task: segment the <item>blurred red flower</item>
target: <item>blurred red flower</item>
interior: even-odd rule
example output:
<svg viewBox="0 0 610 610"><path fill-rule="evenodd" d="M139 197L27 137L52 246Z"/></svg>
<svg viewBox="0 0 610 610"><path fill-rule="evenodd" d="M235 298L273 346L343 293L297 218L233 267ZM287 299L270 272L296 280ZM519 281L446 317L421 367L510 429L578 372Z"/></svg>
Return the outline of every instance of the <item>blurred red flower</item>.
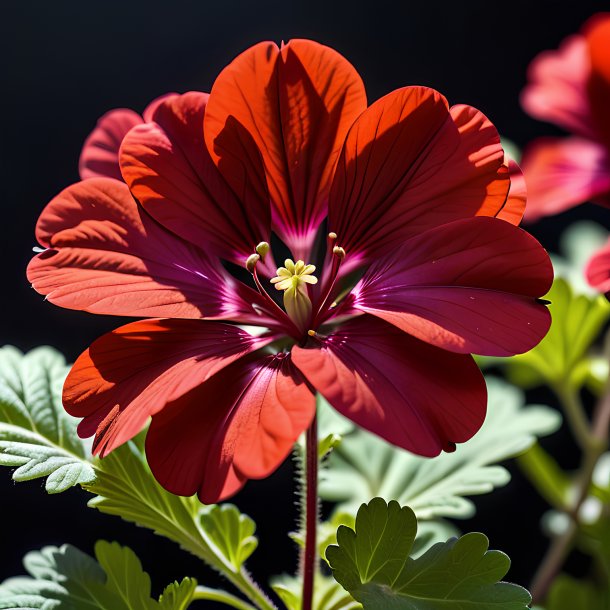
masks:
<svg viewBox="0 0 610 610"><path fill-rule="evenodd" d="M542 52L531 64L529 70L529 82L522 94L522 107L533 117L551 122L572 132L572 136L564 138L539 138L525 149L522 164L527 182L528 200L526 219L532 221L561 212L583 202L591 201L609 208L610 200L610 12L594 15L583 27L581 32L567 38L557 50ZM586 272L589 282L604 293L610 291L610 243L590 261Z"/></svg>
<svg viewBox="0 0 610 610"><path fill-rule="evenodd" d="M367 106L363 83L354 68L336 52L312 41L294 40L280 48L272 43L259 43L235 59L218 77L210 93L171 94L155 101L141 117L126 109L105 114L84 147L80 165L83 181L67 188L47 205L38 222L37 239L45 249L32 260L27 273L35 289L59 306L102 314L144 317L98 339L77 360L64 386L65 409L81 418L80 435L96 435L94 449L103 456L138 433L152 415L145 448L153 473L167 490L213 502L235 493L247 479L267 476L282 462L315 415L315 389L345 416L389 441L421 455L433 456L469 439L482 424L486 409L485 381L469 353L508 355L529 350L546 334L550 315L539 299L549 288L553 274L546 251L529 235L517 227L523 211L523 196L509 197L509 173L496 129L480 111L468 106L449 107L443 95L425 87L404 87ZM269 243L292 254L276 272ZM283 309L270 293L283 296Z"/></svg>

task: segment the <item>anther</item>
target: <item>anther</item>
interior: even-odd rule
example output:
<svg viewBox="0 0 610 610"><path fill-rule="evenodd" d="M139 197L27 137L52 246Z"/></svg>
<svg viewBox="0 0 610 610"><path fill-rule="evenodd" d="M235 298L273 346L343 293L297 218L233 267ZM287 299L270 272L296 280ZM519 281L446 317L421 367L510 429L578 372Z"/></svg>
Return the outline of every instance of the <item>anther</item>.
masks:
<svg viewBox="0 0 610 610"><path fill-rule="evenodd" d="M334 248L333 246L333 255L338 256L339 260L343 260L345 258L346 254L345 249L339 246L335 246Z"/></svg>
<svg viewBox="0 0 610 610"><path fill-rule="evenodd" d="M254 273L255 268L257 264L261 257L259 254L254 253L248 257L245 264L246 268L250 273Z"/></svg>
<svg viewBox="0 0 610 610"><path fill-rule="evenodd" d="M269 251L270 249L270 245L266 242L263 241L258 244L255 249L257 254L259 254L262 260L264 261L265 257Z"/></svg>
<svg viewBox="0 0 610 610"><path fill-rule="evenodd" d="M334 241L337 239L337 235L335 232L332 232L328 233L328 239L332 241Z"/></svg>
<svg viewBox="0 0 610 610"><path fill-rule="evenodd" d="M318 334L313 330L311 329L307 331L307 333L310 337L314 337Z"/></svg>

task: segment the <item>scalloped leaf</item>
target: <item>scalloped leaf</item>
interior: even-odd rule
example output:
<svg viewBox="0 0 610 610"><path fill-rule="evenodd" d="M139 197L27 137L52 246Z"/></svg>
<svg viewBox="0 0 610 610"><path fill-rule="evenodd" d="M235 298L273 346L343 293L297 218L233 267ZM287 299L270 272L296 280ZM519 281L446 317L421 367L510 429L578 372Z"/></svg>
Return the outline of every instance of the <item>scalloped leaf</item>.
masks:
<svg viewBox="0 0 610 610"><path fill-rule="evenodd" d="M338 583L332 578L318 573L315 580L315 586L313 602L313 610L358 610L363 607ZM289 576L276 577L272 583L273 589L284 604L288 610L302 610L302 584L301 579Z"/></svg>
<svg viewBox="0 0 610 610"><path fill-rule="evenodd" d="M549 306L553 319L553 324L544 339L534 348L528 352L502 361L506 368L507 375L511 381L526 388L547 384L558 387L567 383L576 388L580 387L587 381L589 376L595 377L594 361L587 357L591 347L598 338L601 331L610 319L610 304L603 295L577 294L568 282L561 278L556 278L546 298L552 302Z"/></svg>
<svg viewBox="0 0 610 610"><path fill-rule="evenodd" d="M361 430L345 437L340 445L330 456L327 469L321 473L320 495L324 499L341 503L336 510L354 514L360 504L376 496L393 499L410 506L421 520L439 517L468 518L475 513L474 504L463 496L487 493L511 480L506 468L495 464L529 449L538 437L551 433L559 427L561 419L555 410L542 406L524 407L524 396L522 392L499 379L488 378L489 402L487 419L479 432L469 442L458 446L454 453L445 453L433 459L421 458L393 446L378 437Z"/></svg>
<svg viewBox="0 0 610 610"><path fill-rule="evenodd" d="M381 498L376 498L359 509L354 530L342 525L337 532L338 545L327 548L327 557L335 578L366 610L488 610L492 608L499 610L527 610L532 598L526 590L516 585L498 581L505 576L510 566L510 559L500 551L488 551L488 540L483 534L473 533L435 545L417 559L412 559L410 555L417 531L417 520L412 510L393 501L388 504Z"/></svg>
<svg viewBox="0 0 610 610"><path fill-rule="evenodd" d="M203 508L200 516L202 527L215 544L237 571L258 546L258 540L254 535L256 528L254 521L248 516L243 514L232 504L207 506Z"/></svg>
<svg viewBox="0 0 610 610"><path fill-rule="evenodd" d="M78 610L185 610L192 599L197 582L187 577L180 584L174 583L166 588L159 601L152 599L150 577L143 571L140 561L130 548L99 540L95 547L96 560L70 545L59 547L46 547L38 551L27 553L23 564L30 576L9 579L0 585L0 609L21 610L51 610L55 609Z"/></svg>
<svg viewBox="0 0 610 610"><path fill-rule="evenodd" d="M195 496L187 498L171 494L159 485L148 467L143 448L143 434L123 445L104 458L95 462L97 478L93 484L84 487L96 495L88 504L104 513L118 516L125 520L147 528L177 543L183 548L223 573L239 574L242 562L256 549L253 521L233 507L217 513L214 506L204 507ZM224 522L220 516L226 518L227 525L234 528L224 532ZM211 512L215 518L208 517ZM242 538L241 533L247 534Z"/></svg>
<svg viewBox="0 0 610 610"><path fill-rule="evenodd" d="M69 367L60 353L49 347L39 347L25 354L11 346L0 347L0 465L16 468L12 478L18 482L47 477L45 487L48 493L59 493L79 484L91 484L95 478L93 466L87 458L88 452L76 433L76 420L65 412L61 404L61 388Z"/></svg>

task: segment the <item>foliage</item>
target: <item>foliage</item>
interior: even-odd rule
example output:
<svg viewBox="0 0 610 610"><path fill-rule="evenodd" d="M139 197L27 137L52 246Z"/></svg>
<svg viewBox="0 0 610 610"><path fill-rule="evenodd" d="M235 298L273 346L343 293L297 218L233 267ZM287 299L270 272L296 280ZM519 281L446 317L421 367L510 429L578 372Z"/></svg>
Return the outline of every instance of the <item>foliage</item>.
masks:
<svg viewBox="0 0 610 610"><path fill-rule="evenodd" d="M9 345L0 349L0 465L16 468L12 475L15 482L47 477L45 488L50 493L60 493L75 485L91 483L95 477L93 467L86 457L86 448L76 434L76 421L64 412L61 403L61 388L68 370L63 356L51 348L41 347L24 354Z"/></svg>
<svg viewBox="0 0 610 610"><path fill-rule="evenodd" d="M488 378L489 398L488 416L482 428L475 437L450 454L443 454L432 460L416 456L390 445L372 434L359 430L346 437L329 459L329 470L323 473L320 492L324 499L340 502L339 511L354 513L360 504L376 496L393 499L410 506L419 518L450 517L464 518L474 515L473 503L463 496L487 493L508 482L510 476L506 469L496 464L523 451L533 444L537 437L555 431L561 422L555 410L540 406L523 407L524 397L520 391L494 378Z"/></svg>
<svg viewBox="0 0 610 610"><path fill-rule="evenodd" d="M30 576L9 579L0 586L0 608L19 610L51 610L55 608L74 610L184 610L192 599L197 582L186 577L181 583L170 584L164 591L159 601L152 599L150 577L144 572L137 556L129 548L102 541L96 544L95 551L96 560L70 545L59 547L46 547L39 551L29 553L24 559L24 565Z"/></svg>
<svg viewBox="0 0 610 610"><path fill-rule="evenodd" d="M319 574L316 578L316 583L313 602L313 610L356 610L362 608L361 604L354 600L352 596L343 589L343 587L332 578ZM282 576L274 580L272 587L285 605L288 610L301 610L302 606L302 585L300 579L294 577Z"/></svg>
<svg viewBox="0 0 610 610"><path fill-rule="evenodd" d="M562 279L556 279L546 298L551 301L550 310L553 317L553 323L547 335L535 348L524 354L515 356L505 362L508 379L525 388L546 384L556 387L567 386L577 388L583 385L591 374L596 377L595 360L587 353L610 318L610 304L602 295L594 295L576 294L570 284Z"/></svg>
<svg viewBox="0 0 610 610"><path fill-rule="evenodd" d="M344 526L337 533L338 545L329 547L327 557L335 578L367 610L440 610L444 608L458 610L487 610L491 607L506 610L526 610L531 600L530 594L519 586L498 581L505 576L510 566L510 559L500 551L488 551L488 540L483 534L473 533L435 545L417 559L411 559L410 554L417 530L417 520L412 510L393 501L388 504L381 498L376 498L359 508L354 531Z"/></svg>

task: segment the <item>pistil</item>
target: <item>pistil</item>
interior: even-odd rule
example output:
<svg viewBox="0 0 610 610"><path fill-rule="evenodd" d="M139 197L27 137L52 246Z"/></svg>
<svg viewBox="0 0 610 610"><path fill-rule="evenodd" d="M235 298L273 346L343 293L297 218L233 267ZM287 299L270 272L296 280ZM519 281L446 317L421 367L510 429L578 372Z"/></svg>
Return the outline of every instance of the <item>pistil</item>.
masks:
<svg viewBox="0 0 610 610"><path fill-rule="evenodd" d="M301 259L295 262L291 259L286 259L283 267L278 267L276 277L271 279L271 283L275 285L276 289L284 291L283 300L284 306L288 315L298 328L303 332L307 328L311 319L312 309L312 304L308 294L307 284L316 284L318 280L313 274L316 269L314 265L306 264Z"/></svg>

